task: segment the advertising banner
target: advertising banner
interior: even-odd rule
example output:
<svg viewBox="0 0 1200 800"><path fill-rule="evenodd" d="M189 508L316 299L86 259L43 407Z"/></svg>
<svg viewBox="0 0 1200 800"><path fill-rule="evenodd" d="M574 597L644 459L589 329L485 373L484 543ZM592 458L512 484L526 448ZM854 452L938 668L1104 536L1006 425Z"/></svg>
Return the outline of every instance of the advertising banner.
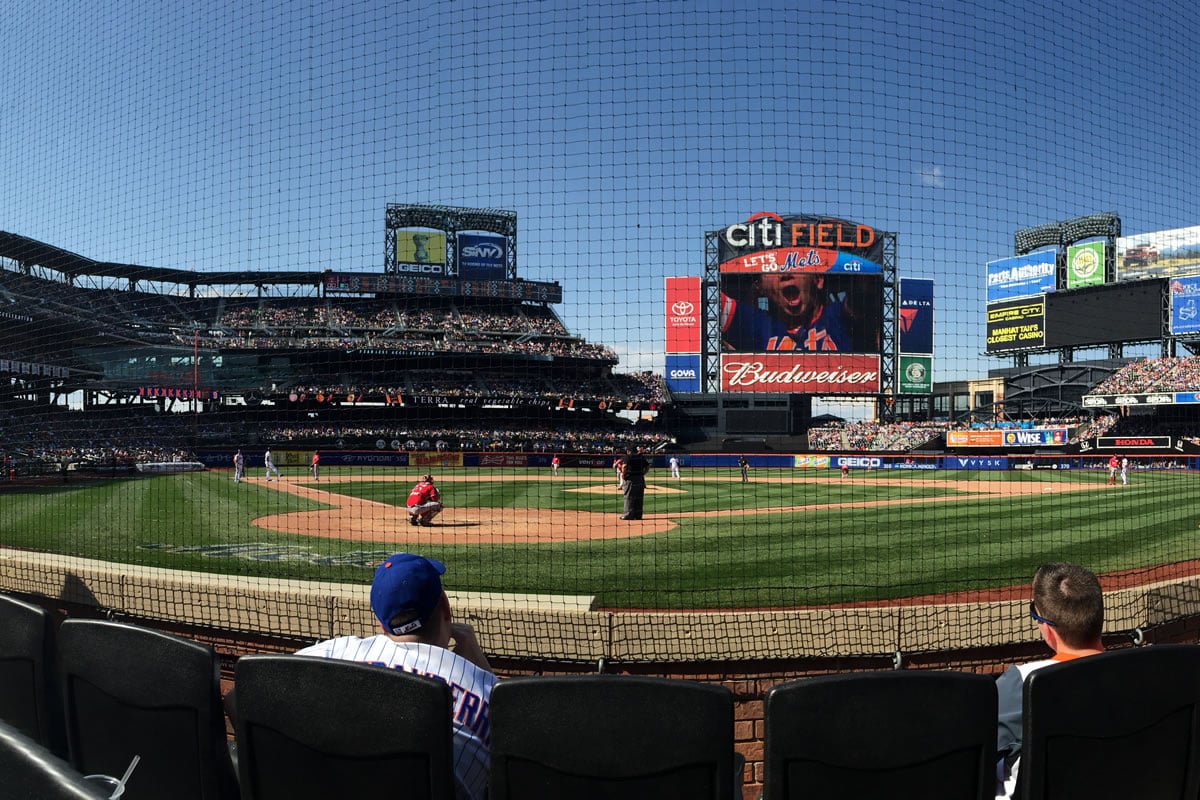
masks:
<svg viewBox="0 0 1200 800"><path fill-rule="evenodd" d="M721 272L737 272L762 273L795 271L812 272L851 272L857 274L882 272L883 254L883 239L878 232L869 226L830 217L799 215L781 216L771 212L759 212L750 216L745 222L727 226L718 233L717 244Z"/></svg>
<svg viewBox="0 0 1200 800"><path fill-rule="evenodd" d="M942 465L942 469L953 470L973 470L996 471L1009 469L1009 459L1005 457L996 457L964 456L962 457L944 457Z"/></svg>
<svg viewBox="0 0 1200 800"><path fill-rule="evenodd" d="M993 303L1008 299L1049 293L1055 290L1056 250L1044 250L1024 255L1010 257L987 262L987 303Z"/></svg>
<svg viewBox="0 0 1200 800"><path fill-rule="evenodd" d="M1040 296L1035 298L1009 301L987 305L986 340L986 352L990 353L1041 347L1045 346L1045 296Z"/></svg>
<svg viewBox="0 0 1200 800"><path fill-rule="evenodd" d="M850 469L882 469L884 464L884 458L877 456L836 456L831 461L830 466L834 469L840 469L844 466Z"/></svg>
<svg viewBox="0 0 1200 800"><path fill-rule="evenodd" d="M1066 444L1069 438L1069 431L1065 428L1055 428L1051 429L1027 429L1007 430L1003 432L1003 441L1005 446L1015 447L1061 446Z"/></svg>
<svg viewBox="0 0 1200 800"><path fill-rule="evenodd" d="M904 394L932 394L932 356L921 356L899 355L899 393Z"/></svg>
<svg viewBox="0 0 1200 800"><path fill-rule="evenodd" d="M1113 407L1143 405L1169 405L1188 401L1179 399L1179 394L1167 392L1150 393L1119 395L1087 395L1082 398L1082 406L1087 407Z"/></svg>
<svg viewBox="0 0 1200 800"><path fill-rule="evenodd" d="M701 391L701 358L699 354L667 354L666 359L666 382L669 389L673 392L695 393Z"/></svg>
<svg viewBox="0 0 1200 800"><path fill-rule="evenodd" d="M1200 274L1200 225L1183 228L1119 237L1116 242L1116 277L1118 281Z"/></svg>
<svg viewBox="0 0 1200 800"><path fill-rule="evenodd" d="M765 392L839 394L877 393L880 389L880 365L878 356L865 355L813 354L726 354L721 357L721 390L728 392Z"/></svg>
<svg viewBox="0 0 1200 800"><path fill-rule="evenodd" d="M1172 335L1194 334L1200 332L1200 275L1172 279L1169 284L1170 304L1171 314L1170 331Z"/></svg>
<svg viewBox="0 0 1200 800"><path fill-rule="evenodd" d="M1097 449L1104 450L1136 450L1140 449L1155 450L1170 449L1172 440L1170 436L1142 436L1108 437L1103 436L1097 438L1096 443Z"/></svg>
<svg viewBox="0 0 1200 800"><path fill-rule="evenodd" d="M1105 283L1105 254L1103 240L1068 246L1067 254L1067 278L1066 285L1067 289L1073 289Z"/></svg>
<svg viewBox="0 0 1200 800"><path fill-rule="evenodd" d="M1003 443L1003 431L997 430L952 430L946 432L946 443L948 447L1000 447Z"/></svg>
<svg viewBox="0 0 1200 800"><path fill-rule="evenodd" d="M457 267L460 278L486 280L504 280L507 276L506 261L507 241L504 237L465 233L459 233L457 237Z"/></svg>
<svg viewBox="0 0 1200 800"><path fill-rule="evenodd" d="M830 456L804 455L796 455L794 465L797 468L818 468L822 469L829 468L830 464Z"/></svg>
<svg viewBox="0 0 1200 800"><path fill-rule="evenodd" d="M666 277L665 304L666 353L699 353L701 349L702 330L701 321L702 296L701 291L701 281L699 277Z"/></svg>
<svg viewBox="0 0 1200 800"><path fill-rule="evenodd" d="M361 274L328 272L321 275L322 285L327 293L382 293L454 297L458 296L555 303L562 303L562 287L559 283L521 280L463 280L447 277L433 277L404 271L405 266L442 271L441 265L401 265L396 267L405 274Z"/></svg>
<svg viewBox="0 0 1200 800"><path fill-rule="evenodd" d="M432 265L443 266L446 261L446 238L444 233L421 231L401 230L395 232L395 259L398 264Z"/></svg>
<svg viewBox="0 0 1200 800"><path fill-rule="evenodd" d="M934 284L932 280L904 278L900 280L898 324L899 353L932 354L934 337Z"/></svg>

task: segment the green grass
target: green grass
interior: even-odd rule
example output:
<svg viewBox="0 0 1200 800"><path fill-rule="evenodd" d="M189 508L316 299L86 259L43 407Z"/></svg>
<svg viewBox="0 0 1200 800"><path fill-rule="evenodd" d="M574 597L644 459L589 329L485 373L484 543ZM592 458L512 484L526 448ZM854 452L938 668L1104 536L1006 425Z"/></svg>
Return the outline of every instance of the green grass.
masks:
<svg viewBox="0 0 1200 800"><path fill-rule="evenodd" d="M708 608L793 606L874 600L1026 583L1038 563L1066 558L1104 572L1200 558L1200 504L1195 503L1196 473L1135 473L1130 487L1107 488L1103 473L903 472L856 473L849 480L815 471L755 471L753 483L742 485L731 471L691 471L682 483L654 474L649 482L683 491L646 496L646 513L671 515L737 509L739 516L679 517L674 531L626 539L552 544L473 544L424 547L423 552L448 562L447 586L457 589L595 595L600 606L631 608ZM0 495L0 544L151 566L286 578L368 582L372 564L396 546L282 534L252 526L254 517L322 508L319 504L266 487L232 484L227 473L215 472L29 488ZM618 514L620 499L615 493L574 492L569 489L608 484L612 474L602 470L548 481L544 471L446 470L438 476L469 475L470 482L441 481L447 504L457 507L555 508ZM319 489L402 506L408 483L338 480L350 470L325 470ZM931 501L881 507L768 512L764 509L827 503L902 499ZM1016 496L966 499L964 480L1018 485ZM824 478L815 483L781 483L771 479L796 476ZM1097 486L1095 491L1053 491L1080 482Z"/></svg>

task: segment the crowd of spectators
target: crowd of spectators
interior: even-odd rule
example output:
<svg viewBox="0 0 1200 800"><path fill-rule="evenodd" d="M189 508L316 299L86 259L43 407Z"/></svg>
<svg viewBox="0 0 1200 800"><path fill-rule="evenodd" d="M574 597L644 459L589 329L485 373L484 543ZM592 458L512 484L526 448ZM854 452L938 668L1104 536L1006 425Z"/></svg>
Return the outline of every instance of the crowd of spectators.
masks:
<svg viewBox="0 0 1200 800"><path fill-rule="evenodd" d="M808 432L809 448L816 451L910 451L937 439L951 427L950 422L932 421L885 423L869 421L841 422L812 428Z"/></svg>
<svg viewBox="0 0 1200 800"><path fill-rule="evenodd" d="M610 374L594 377L514 377L511 373L489 372L476 373L458 370L408 370L391 382L333 383L307 383L274 389L271 394L284 396L293 401L319 398L350 402L361 401L403 404L419 397L436 397L506 401L549 404L576 399L586 400L588 404L605 408L642 407L665 404L668 400L667 386L661 375L648 371L624 374Z"/></svg>
<svg viewBox="0 0 1200 800"><path fill-rule="evenodd" d="M1150 358L1132 362L1119 369L1091 390L1090 394L1109 395L1143 394L1159 392L1200 391L1200 356L1180 357Z"/></svg>
<svg viewBox="0 0 1200 800"><path fill-rule="evenodd" d="M155 413L151 407L124 406L108 410L96 410L88 413L29 409L19 412L0 412L0 454L6 457L27 459L60 465L129 466L137 463L181 461L189 458L189 418L183 415Z"/></svg>
<svg viewBox="0 0 1200 800"><path fill-rule="evenodd" d="M378 449L381 441L385 450L426 450L488 452L493 451L528 452L623 453L638 447L654 450L671 441L670 435L664 431L627 425L619 427L608 425L585 426L513 423L497 427L481 422L475 425L385 425L302 423L274 427L258 432L262 441L281 444L294 443L352 449L371 448Z"/></svg>
<svg viewBox="0 0 1200 800"><path fill-rule="evenodd" d="M151 343L222 349L348 349L371 348L448 353L519 354L611 361L617 360L613 349L573 336L551 308L540 304L448 298L335 300L327 298L194 298L107 289L87 289L0 269L0 298L12 306L36 310L38 314L85 320L109 333Z"/></svg>

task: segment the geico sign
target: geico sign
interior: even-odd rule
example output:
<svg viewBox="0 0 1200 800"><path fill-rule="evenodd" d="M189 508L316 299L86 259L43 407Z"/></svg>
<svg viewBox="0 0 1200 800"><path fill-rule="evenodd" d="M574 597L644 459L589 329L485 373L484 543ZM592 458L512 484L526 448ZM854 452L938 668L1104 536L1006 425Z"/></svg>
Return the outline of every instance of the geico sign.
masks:
<svg viewBox="0 0 1200 800"><path fill-rule="evenodd" d="M441 265L435 264L411 264L397 263L395 267L396 272L405 273L430 274L443 274L445 268Z"/></svg>
<svg viewBox="0 0 1200 800"><path fill-rule="evenodd" d="M669 378L676 379L696 379L696 371L693 369L671 369L668 374Z"/></svg>
<svg viewBox="0 0 1200 800"><path fill-rule="evenodd" d="M882 466L882 459L877 457L843 457L839 459L839 466L844 465L848 467L871 468L877 468Z"/></svg>

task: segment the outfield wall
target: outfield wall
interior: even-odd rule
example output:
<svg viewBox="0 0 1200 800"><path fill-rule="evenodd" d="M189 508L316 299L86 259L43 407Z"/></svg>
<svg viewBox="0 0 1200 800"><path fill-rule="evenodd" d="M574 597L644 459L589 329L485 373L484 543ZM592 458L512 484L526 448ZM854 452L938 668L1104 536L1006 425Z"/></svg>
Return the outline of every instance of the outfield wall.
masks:
<svg viewBox="0 0 1200 800"><path fill-rule="evenodd" d="M1026 644L1040 642L1038 631L1027 619L1028 587L1014 587L977 602L907 602L844 607L716 612L648 612L592 610L590 597L520 594L449 593L457 617L472 622L490 654L509 659L619 664L648 663L772 662L811 659L889 657ZM285 581L142 567L65 556L1 549L0 554L0 589L137 617L235 632L317 640L339 635L369 635L377 631L364 585L291 580ZM1144 585L1132 585L1106 593L1106 635L1142 632L1200 613L1200 574Z"/></svg>

